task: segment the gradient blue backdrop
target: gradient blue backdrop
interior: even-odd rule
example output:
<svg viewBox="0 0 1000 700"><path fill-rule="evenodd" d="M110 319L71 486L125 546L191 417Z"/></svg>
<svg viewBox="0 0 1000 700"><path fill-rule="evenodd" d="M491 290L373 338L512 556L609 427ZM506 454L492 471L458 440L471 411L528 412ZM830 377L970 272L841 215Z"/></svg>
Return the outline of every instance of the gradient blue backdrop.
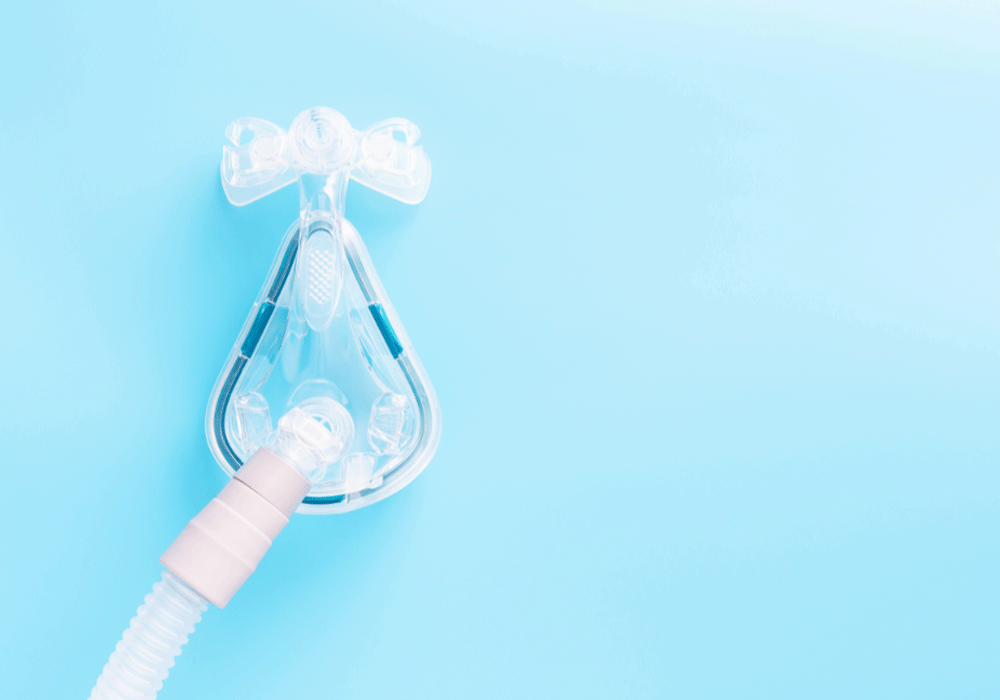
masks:
<svg viewBox="0 0 1000 700"><path fill-rule="evenodd" d="M439 394L445 422L440 449L425 474L392 499L346 516L296 517L229 608L208 612L165 685L162 700L316 698L983 698L1000 696L1000 513L1000 175L1000 12L994 3L787 2L491 4L471 9L457 0L424 6L317 3L11 4L0 18L0 334L0 531L0 694L5 698L84 698L159 569L157 556L225 481L204 444L203 417L208 394L298 205L292 188L240 210L226 203L217 175L224 127L237 116L259 116L285 126L304 107L328 104L359 126L401 115L420 125L435 174L426 202L411 208L351 185L347 206Z"/></svg>

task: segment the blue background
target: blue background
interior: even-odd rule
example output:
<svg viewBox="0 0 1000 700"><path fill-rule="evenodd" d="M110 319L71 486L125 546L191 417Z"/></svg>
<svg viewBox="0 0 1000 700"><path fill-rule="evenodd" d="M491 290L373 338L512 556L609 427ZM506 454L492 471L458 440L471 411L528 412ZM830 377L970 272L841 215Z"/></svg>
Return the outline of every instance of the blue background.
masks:
<svg viewBox="0 0 1000 700"><path fill-rule="evenodd" d="M425 203L411 208L352 184L346 206L437 389L445 418L441 447L425 473L399 495L348 516L296 517L226 611L209 610L164 686L161 698L982 698L999 696L1000 278L1000 12L993 3L787 2L490 4L471 9L457 0L423 6L316 3L31 4L7 5L0 23L0 203L2 507L0 511L0 693L6 698L84 698L159 569L157 557L225 481L204 443L203 417L208 394L298 205L294 188L238 210L225 201L217 173L225 125L238 116L258 116L285 126L307 106L331 105L358 127L396 115L419 124L435 175Z"/></svg>

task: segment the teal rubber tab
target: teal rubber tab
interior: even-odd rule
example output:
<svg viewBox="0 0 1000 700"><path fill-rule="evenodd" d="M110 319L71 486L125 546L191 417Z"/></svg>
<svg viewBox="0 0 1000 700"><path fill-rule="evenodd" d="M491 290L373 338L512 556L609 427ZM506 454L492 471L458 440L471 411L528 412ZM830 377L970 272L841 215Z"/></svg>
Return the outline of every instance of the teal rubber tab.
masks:
<svg viewBox="0 0 1000 700"><path fill-rule="evenodd" d="M241 347L241 354L245 357L250 358L255 350L275 308L274 303L265 301L260 307L253 323Z"/></svg>
<svg viewBox="0 0 1000 700"><path fill-rule="evenodd" d="M370 312L393 358L397 359L403 349L399 341L386 316L383 308L380 304L372 303L369 307Z"/></svg>

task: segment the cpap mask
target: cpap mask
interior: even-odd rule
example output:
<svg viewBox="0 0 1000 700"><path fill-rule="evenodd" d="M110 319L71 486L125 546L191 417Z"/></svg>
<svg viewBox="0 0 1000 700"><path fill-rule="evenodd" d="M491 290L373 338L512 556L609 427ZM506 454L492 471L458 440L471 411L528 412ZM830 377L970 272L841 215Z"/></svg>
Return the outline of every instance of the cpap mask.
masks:
<svg viewBox="0 0 1000 700"><path fill-rule="evenodd" d="M390 496L414 479L432 458L440 435L440 413L434 391L383 289L359 233L343 216L349 179L413 205L425 197L431 177L430 160L416 142L421 132L406 119L389 119L357 132L339 112L321 106L299 114L287 132L267 121L244 117L225 130L232 145L224 146L220 177L227 197L234 205L244 205L298 181L301 214L286 232L270 272L212 392L206 418L207 441L219 465L233 477L218 496L195 517L160 559L166 569L123 635L90 696L92 700L153 699L209 602L222 609L252 572L293 513L338 513L356 509Z"/></svg>

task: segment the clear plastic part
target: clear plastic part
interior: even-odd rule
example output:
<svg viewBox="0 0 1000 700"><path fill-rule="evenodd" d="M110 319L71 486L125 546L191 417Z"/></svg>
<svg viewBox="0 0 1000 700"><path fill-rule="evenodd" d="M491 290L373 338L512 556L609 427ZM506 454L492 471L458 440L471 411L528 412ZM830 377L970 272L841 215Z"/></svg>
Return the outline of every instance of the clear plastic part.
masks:
<svg viewBox="0 0 1000 700"><path fill-rule="evenodd" d="M306 400L294 407L279 420L278 428L266 442L274 453L296 468L313 483L323 480L328 466L337 462L343 455L346 449L353 441L354 424L350 414L342 404L326 396L318 396Z"/></svg>
<svg viewBox="0 0 1000 700"><path fill-rule="evenodd" d="M349 179L413 205L423 199L430 183L430 160L416 143L420 133L415 125L403 119L387 120L357 132L338 111L316 107L300 114L287 131L260 119L242 119L231 124L226 133L233 145L224 147L221 169L224 191L231 202L241 206L297 181L300 193L300 216L287 231L269 274L214 389L207 413L207 437L216 460L230 475L263 444L289 459L302 457L288 453L280 436L296 422L313 421L323 425L335 443L315 450L310 474L320 474L299 510L308 513L344 512L375 502L401 489L423 469L435 451L440 433L440 409L429 380L377 276L360 236L343 214Z"/></svg>
<svg viewBox="0 0 1000 700"><path fill-rule="evenodd" d="M164 571L160 582L155 583L151 592L137 611L109 659L89 696L90 700L154 700L183 646L206 610L209 602L169 571Z"/></svg>
<svg viewBox="0 0 1000 700"><path fill-rule="evenodd" d="M224 146L221 168L223 186L230 203L245 205L296 181L304 174L327 175L338 172L366 186L409 204L419 203L426 195L431 179L430 160L420 146L414 146L420 135L418 127L406 119L387 119L372 125L363 131L353 129L343 115L331 109L321 107L305 111L297 117L287 132L272 123L257 118L244 118L234 121L225 131L233 146Z"/></svg>

